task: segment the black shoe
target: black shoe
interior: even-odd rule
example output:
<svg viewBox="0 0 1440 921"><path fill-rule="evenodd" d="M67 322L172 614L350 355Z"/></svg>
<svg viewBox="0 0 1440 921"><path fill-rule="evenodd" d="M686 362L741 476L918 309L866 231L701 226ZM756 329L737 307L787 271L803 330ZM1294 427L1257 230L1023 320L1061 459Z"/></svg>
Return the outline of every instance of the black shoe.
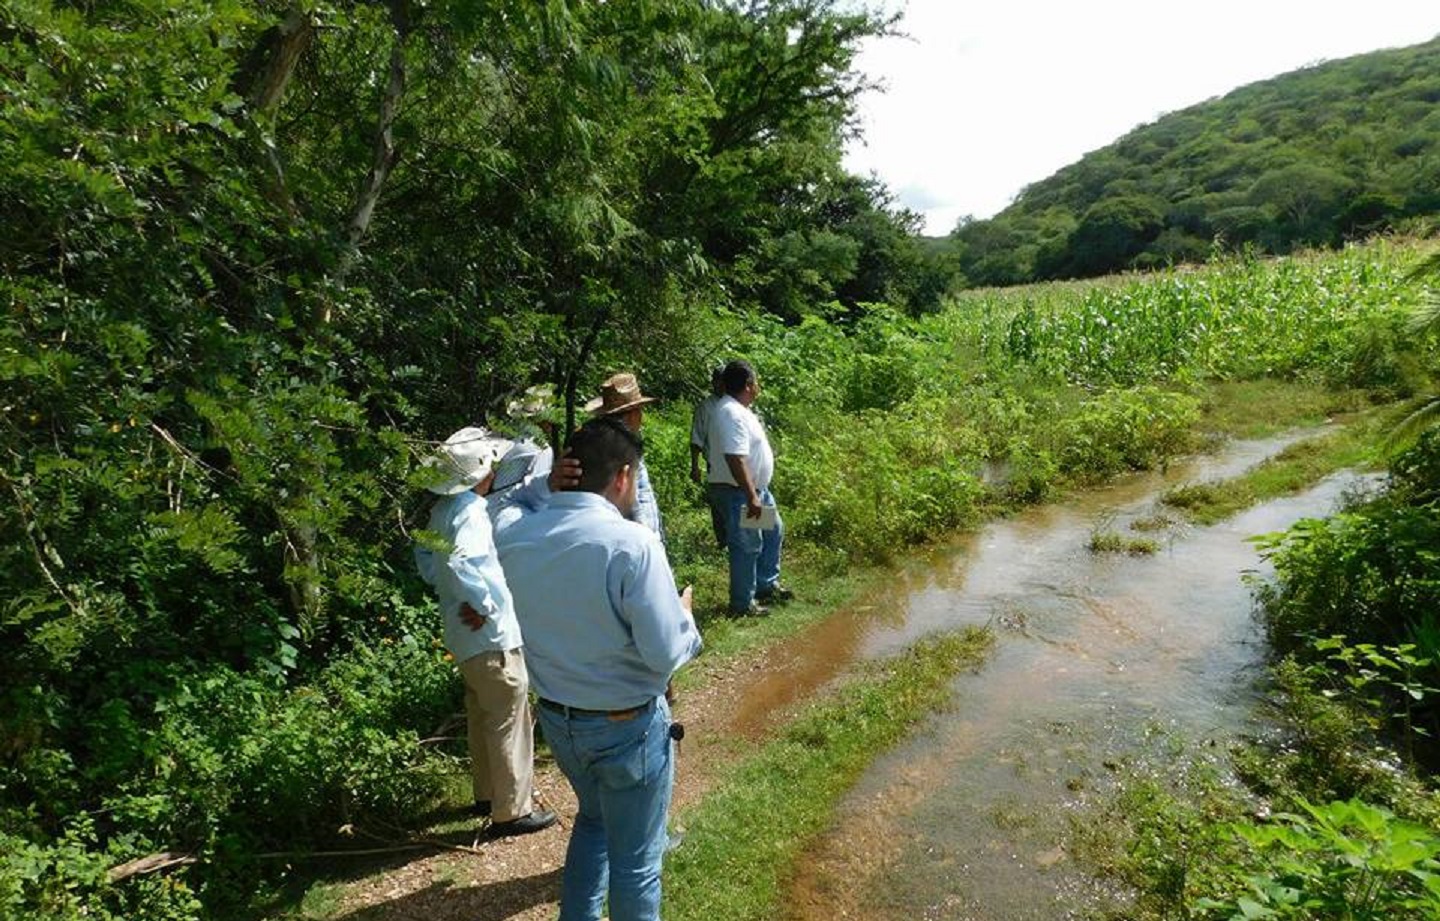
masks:
<svg viewBox="0 0 1440 921"><path fill-rule="evenodd" d="M793 599L794 595L793 591L786 587L777 584L767 590L757 591L755 597L757 602L768 604L784 603Z"/></svg>
<svg viewBox="0 0 1440 921"><path fill-rule="evenodd" d="M748 609L732 610L728 613L730 617L748 617L763 616L769 613L769 609L761 604L752 602Z"/></svg>
<svg viewBox="0 0 1440 921"><path fill-rule="evenodd" d="M489 834L494 837L506 837L527 834L540 831L553 825L558 821L558 816L551 810L535 810L527 815L510 821L492 823L489 828Z"/></svg>
<svg viewBox="0 0 1440 921"><path fill-rule="evenodd" d="M490 800L475 800L467 810L470 815L480 818L489 817L492 811L492 804Z"/></svg>

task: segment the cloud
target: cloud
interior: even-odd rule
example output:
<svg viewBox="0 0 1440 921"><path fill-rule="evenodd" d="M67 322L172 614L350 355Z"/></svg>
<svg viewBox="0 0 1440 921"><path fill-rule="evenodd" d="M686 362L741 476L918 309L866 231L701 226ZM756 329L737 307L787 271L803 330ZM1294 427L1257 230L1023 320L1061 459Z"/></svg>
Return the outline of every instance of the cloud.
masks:
<svg viewBox="0 0 1440 921"><path fill-rule="evenodd" d="M927 212L944 208L953 205L952 198L934 189L918 184L908 184L895 191L896 198L900 205L911 210L919 212Z"/></svg>
<svg viewBox="0 0 1440 921"><path fill-rule="evenodd" d="M906 10L901 26L909 39L873 39L863 46L856 65L888 86L886 92L866 94L859 103L864 140L847 145L845 165L862 176L872 172L889 185L901 204L925 215L927 233L946 234L961 213L987 218L1005 207L1024 186L1039 181L1144 122L1315 60L1426 41L1440 32L1440 5L1431 0L1367 0L1361 16L1351 0L1212 0L1203 16L1182 15L1176 7L1147 0L1094 0L1085 4L1058 4L1051 0L1009 0L1000 4L961 3L950 0L885 0L886 8Z"/></svg>

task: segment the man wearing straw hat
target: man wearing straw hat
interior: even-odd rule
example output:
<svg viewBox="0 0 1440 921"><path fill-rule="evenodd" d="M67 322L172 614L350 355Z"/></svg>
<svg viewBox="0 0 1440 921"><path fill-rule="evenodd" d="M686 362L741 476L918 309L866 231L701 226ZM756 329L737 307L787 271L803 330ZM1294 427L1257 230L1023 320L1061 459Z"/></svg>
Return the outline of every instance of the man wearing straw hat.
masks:
<svg viewBox="0 0 1440 921"><path fill-rule="evenodd" d="M463 676L474 812L491 817L490 833L499 837L541 831L557 821L554 812L535 808L533 798L533 724L528 697L529 682L513 600L498 559L484 496L495 480L494 463L511 448L511 443L479 427L466 427L451 435L430 462L435 482L427 488L438 496L429 516L428 535L416 546L415 557L423 579L436 589L444 622L444 641Z"/></svg>
<svg viewBox="0 0 1440 921"><path fill-rule="evenodd" d="M619 420L632 432L639 435L643 422L643 407L658 400L643 395L635 375L627 372L615 373L603 382L600 396L589 401L584 407L585 411L596 417L610 416ZM628 518L645 526L664 540L663 526L658 504L642 456L635 472L636 499Z"/></svg>

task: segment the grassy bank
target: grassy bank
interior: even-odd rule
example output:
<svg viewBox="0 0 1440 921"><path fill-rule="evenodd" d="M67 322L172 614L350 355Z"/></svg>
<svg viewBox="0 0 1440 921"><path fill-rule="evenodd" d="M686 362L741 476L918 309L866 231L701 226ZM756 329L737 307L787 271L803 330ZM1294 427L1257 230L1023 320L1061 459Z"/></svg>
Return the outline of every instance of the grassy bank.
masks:
<svg viewBox="0 0 1440 921"><path fill-rule="evenodd" d="M1280 735L1219 750L1184 739L1163 738L1153 751L1117 764L1114 785L1101 799L1072 819L1069 847L1080 864L1126 887L1133 894L1130 906L1104 914L1106 921L1165 921L1177 918L1216 921L1259 918L1330 919L1432 919L1439 916L1440 794L1398 766L1349 706L1328 696L1293 663L1276 671L1275 717Z"/></svg>
<svg viewBox="0 0 1440 921"><path fill-rule="evenodd" d="M901 739L909 728L949 697L949 684L959 672L978 665L993 640L988 632L974 629L925 641L900 656L868 668L832 696L812 706L781 732L780 736L732 770L703 803L685 815L686 841L667 864L665 913L667 918L739 921L777 917L784 878L807 843L825 827L836 803L871 760Z"/></svg>
<svg viewBox="0 0 1440 921"><path fill-rule="evenodd" d="M1377 469L1384 464L1386 432L1404 415L1404 409L1391 406L1371 409L1341 423L1334 430L1290 445L1277 454L1232 479L1187 484L1168 490L1160 499L1164 505L1184 512L1189 519L1200 525L1214 524L1252 506L1268 500L1301 492L1332 473L1346 468Z"/></svg>

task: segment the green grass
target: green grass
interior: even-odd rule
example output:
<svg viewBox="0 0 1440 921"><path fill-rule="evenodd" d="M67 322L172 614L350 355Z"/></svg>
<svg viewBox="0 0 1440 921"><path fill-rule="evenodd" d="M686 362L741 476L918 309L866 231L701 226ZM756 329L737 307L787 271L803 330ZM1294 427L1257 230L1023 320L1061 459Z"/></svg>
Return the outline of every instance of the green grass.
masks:
<svg viewBox="0 0 1440 921"><path fill-rule="evenodd" d="M1164 530L1175 524L1174 519L1164 514L1155 514L1155 515L1138 518L1131 522L1130 529L1141 532L1148 532Z"/></svg>
<svg viewBox="0 0 1440 921"><path fill-rule="evenodd" d="M1159 544L1156 540L1148 538L1129 537L1113 531L1097 531L1092 533L1087 548L1094 553L1123 553L1133 555L1149 555L1159 551Z"/></svg>
<svg viewBox="0 0 1440 921"><path fill-rule="evenodd" d="M1166 492L1160 499L1165 505L1184 511L1189 519L1201 525L1214 524L1258 503L1303 491L1337 470L1352 468L1373 469L1381 463L1384 434L1393 423L1397 410L1390 408L1365 413L1338 430L1292 444L1273 457L1232 479L1181 485Z"/></svg>
<svg viewBox="0 0 1440 921"><path fill-rule="evenodd" d="M1371 404L1366 391L1354 389L1336 390L1319 382L1266 378L1254 380L1211 382L1199 388L1203 427L1235 437L1250 439L1268 437L1295 427L1320 425L1338 416L1362 411Z"/></svg>
<svg viewBox="0 0 1440 921"><path fill-rule="evenodd" d="M1067 848L1080 866L1114 881L1133 895L1125 908L1098 917L1115 921L1159 921L1185 917L1215 919L1243 916L1230 910L1197 910L1205 897L1232 905L1242 898L1255 899L1254 881L1277 872L1276 863L1245 844L1243 833L1274 826L1285 813L1305 813L1301 802L1324 803L1357 799L1385 808L1404 820L1432 830L1440 826L1440 794L1408 773L1396 771L1361 718L1341 701L1326 696L1291 660L1273 670L1275 713L1285 730L1268 741L1246 741L1221 753L1212 742L1157 735L1150 749L1116 762L1114 787L1072 817ZM1317 870L1332 862L1343 867L1375 866L1392 857L1370 840L1366 845L1288 834L1301 848L1279 866L1278 872L1309 870L1309 885L1296 873L1288 880L1317 894ZM1433 918L1435 903L1419 904L1415 913L1349 914L1314 906L1309 913L1243 915L1247 917L1339 918L1364 917Z"/></svg>
<svg viewBox="0 0 1440 921"><path fill-rule="evenodd" d="M682 817L687 840L667 863L665 917L677 921L768 919L779 916L784 882L804 848L827 826L835 804L876 756L899 741L914 724L947 698L953 676L980 663L994 639L986 630L972 629L927 640L899 656L872 666L830 698L811 707L784 730L781 736L732 770L701 803Z"/></svg>

